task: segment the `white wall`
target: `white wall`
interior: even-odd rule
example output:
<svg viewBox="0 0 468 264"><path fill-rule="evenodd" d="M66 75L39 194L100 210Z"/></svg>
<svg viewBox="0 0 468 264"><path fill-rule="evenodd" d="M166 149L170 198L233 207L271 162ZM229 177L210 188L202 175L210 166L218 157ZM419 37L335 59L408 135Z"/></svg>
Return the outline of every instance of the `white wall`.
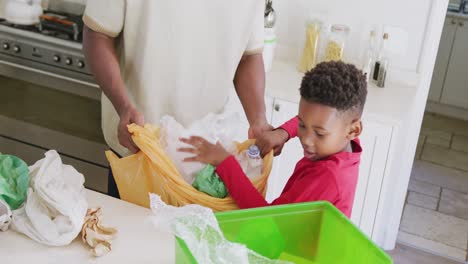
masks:
<svg viewBox="0 0 468 264"><path fill-rule="evenodd" d="M431 1L427 0L395 0L391 1L387 0L273 0L273 5L277 13L276 31L278 38L278 57L298 57L302 49L305 32L304 23L307 18L318 14L326 19L331 23L342 23L352 27L347 51L352 51L349 57L351 62L357 62L361 53L366 46L364 41L368 34L370 26L381 24L403 28L408 34L408 47L405 53L394 57L391 61L391 66L410 71L417 71L426 27L427 18Z"/></svg>

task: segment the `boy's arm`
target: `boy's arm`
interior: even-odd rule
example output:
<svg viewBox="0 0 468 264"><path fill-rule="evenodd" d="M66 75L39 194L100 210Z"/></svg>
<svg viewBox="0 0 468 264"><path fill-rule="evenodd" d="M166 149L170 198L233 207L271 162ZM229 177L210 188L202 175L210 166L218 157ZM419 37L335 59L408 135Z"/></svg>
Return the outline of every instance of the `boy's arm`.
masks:
<svg viewBox="0 0 468 264"><path fill-rule="evenodd" d="M222 162L216 167L216 172L223 181L227 188L229 193L234 200L241 209L252 208L257 207L261 207L269 205L262 195L258 191L253 185L250 180L245 174L237 161L234 156L230 156Z"/></svg>
<svg viewBox="0 0 468 264"><path fill-rule="evenodd" d="M272 131L268 131L264 132L261 136L257 138L256 144L260 149L262 158L266 155L272 150L274 150L274 156L281 154L283 146L288 140L297 136L298 122L299 122L297 116L288 121L278 128Z"/></svg>
<svg viewBox="0 0 468 264"><path fill-rule="evenodd" d="M333 176L330 175L330 171L326 169L320 169L309 172L315 176L311 177L306 177L302 179L297 178L293 175L288 183L290 187L271 203L268 203L260 193L254 186L245 174L234 156L231 156L218 165L216 172L223 181L227 188L229 193L241 210L243 209L268 206L271 205L277 205L304 202L323 200L333 203L338 199L338 193L336 184L333 180Z"/></svg>
<svg viewBox="0 0 468 264"><path fill-rule="evenodd" d="M296 137L297 137L297 133L299 122L299 120L297 116L296 116L282 125L278 128L284 129L287 132L289 136L288 140L293 138Z"/></svg>

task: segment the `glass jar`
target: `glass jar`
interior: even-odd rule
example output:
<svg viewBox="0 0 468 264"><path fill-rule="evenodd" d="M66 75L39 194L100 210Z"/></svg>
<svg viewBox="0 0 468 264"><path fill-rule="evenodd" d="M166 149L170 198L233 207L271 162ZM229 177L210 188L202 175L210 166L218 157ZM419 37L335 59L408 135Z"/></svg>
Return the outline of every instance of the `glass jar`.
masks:
<svg viewBox="0 0 468 264"><path fill-rule="evenodd" d="M299 71L304 73L314 68L317 62L318 49L319 37L322 24L321 20L310 20L306 22L306 33L303 52L298 68Z"/></svg>
<svg viewBox="0 0 468 264"><path fill-rule="evenodd" d="M327 62L330 61L338 61L343 60L344 50L348 35L350 30L348 26L344 25L332 25L328 34L327 35L326 41L324 41L324 46L322 50L323 54L321 54L321 61Z"/></svg>

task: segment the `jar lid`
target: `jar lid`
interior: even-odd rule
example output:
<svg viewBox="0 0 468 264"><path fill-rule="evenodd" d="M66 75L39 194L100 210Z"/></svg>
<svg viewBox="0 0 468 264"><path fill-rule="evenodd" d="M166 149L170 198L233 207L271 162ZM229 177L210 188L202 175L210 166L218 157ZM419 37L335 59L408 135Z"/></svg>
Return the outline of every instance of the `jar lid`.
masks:
<svg viewBox="0 0 468 264"><path fill-rule="evenodd" d="M332 25L331 30L334 32L338 32L347 33L351 30L350 29L348 26L341 24L336 24Z"/></svg>
<svg viewBox="0 0 468 264"><path fill-rule="evenodd" d="M315 18L310 18L312 19L307 19L305 24L307 25L305 26L312 25L318 25L316 26L321 27L323 23L323 21L319 19Z"/></svg>

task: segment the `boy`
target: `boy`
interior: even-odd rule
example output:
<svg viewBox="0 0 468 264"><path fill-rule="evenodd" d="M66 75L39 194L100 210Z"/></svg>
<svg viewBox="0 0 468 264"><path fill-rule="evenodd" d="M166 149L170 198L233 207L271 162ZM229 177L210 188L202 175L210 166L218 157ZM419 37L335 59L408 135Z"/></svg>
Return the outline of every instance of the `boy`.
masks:
<svg viewBox="0 0 468 264"><path fill-rule="evenodd" d="M325 62L317 65L313 70L306 73L302 81L300 89L301 98L298 115L274 131L266 132L258 139L257 143L263 155L273 149L278 155L286 141L294 137L298 136L304 149L304 157L297 164L281 195L270 204L261 195L250 182L235 159L219 144L211 144L202 138L196 137L180 140L194 147L179 150L197 155L185 161L199 161L217 166L216 171L219 176L224 182L230 194L240 208L248 208L282 204L325 200L333 204L350 218L358 176L360 157L362 151L358 138L362 130L361 117L367 93L367 87L365 76L355 66L341 62Z"/></svg>

